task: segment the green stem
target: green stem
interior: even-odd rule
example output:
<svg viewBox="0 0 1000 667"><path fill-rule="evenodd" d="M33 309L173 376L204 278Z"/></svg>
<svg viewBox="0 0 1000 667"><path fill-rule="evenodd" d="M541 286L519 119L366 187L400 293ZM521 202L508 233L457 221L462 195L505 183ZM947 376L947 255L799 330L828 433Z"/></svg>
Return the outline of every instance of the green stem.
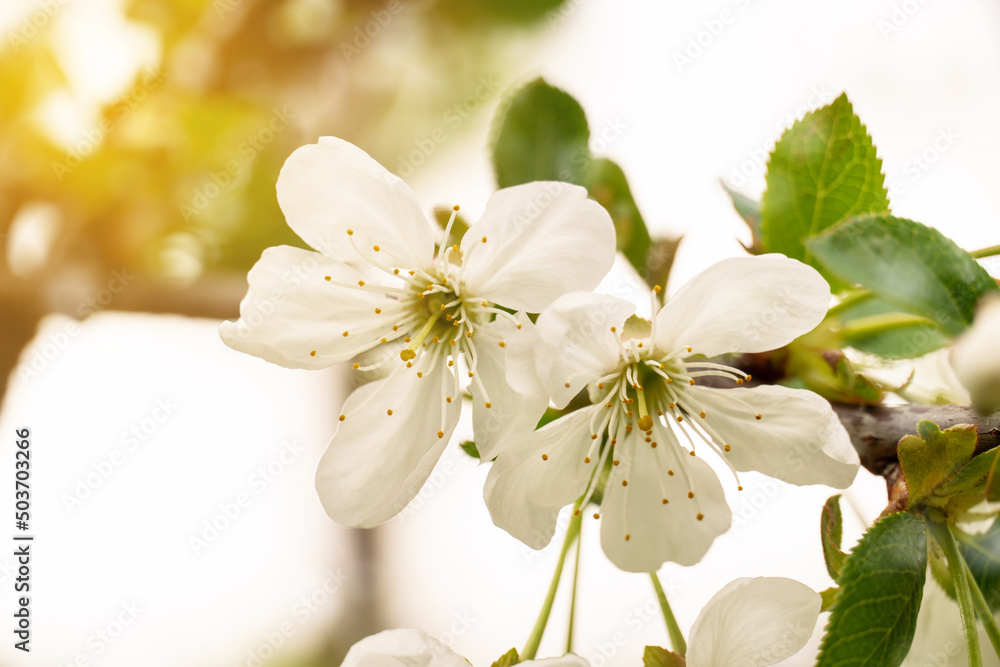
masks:
<svg viewBox="0 0 1000 667"><path fill-rule="evenodd" d="M989 247L969 252L975 258L983 258L992 256L996 255L1000 255L1000 245L997 245Z"/></svg>
<svg viewBox="0 0 1000 667"><path fill-rule="evenodd" d="M996 621L964 557L962 557L962 563L969 581L974 605L996 654L1000 657L1000 628L998 628Z"/></svg>
<svg viewBox="0 0 1000 667"><path fill-rule="evenodd" d="M960 553L952 531L947 524L940 524L928 520L928 524L946 556L955 591L955 595L959 605L970 667L982 667L982 662L975 614L966 566Z"/></svg>
<svg viewBox="0 0 1000 667"><path fill-rule="evenodd" d="M924 317L905 313L888 313L859 318L846 323L841 327L840 332L845 339L860 338L865 338L894 329L917 324L934 326L934 322Z"/></svg>
<svg viewBox="0 0 1000 667"><path fill-rule="evenodd" d="M575 615L577 596L577 590L580 560L580 553L582 549L582 539L578 537L576 547L575 559L572 584L569 619L567 637L567 646L566 653L573 653L573 639L575 620Z"/></svg>
<svg viewBox="0 0 1000 667"><path fill-rule="evenodd" d="M679 627L671 609L665 593L659 580L656 572L649 572L665 620L673 652L682 657L686 655L687 646L683 635Z"/></svg>
<svg viewBox="0 0 1000 667"><path fill-rule="evenodd" d="M547 625L548 620L561 577L564 564L570 547L579 534L582 520L582 514L579 510L579 500L574 506L572 515L553 577L547 594L531 634L528 639L525 646L520 655L522 661L535 658L538 648Z"/></svg>
<svg viewBox="0 0 1000 667"><path fill-rule="evenodd" d="M842 298L839 303L829 309L827 317L840 315L838 314L857 304L869 299L873 296L871 292L865 289L861 288L852 291Z"/></svg>

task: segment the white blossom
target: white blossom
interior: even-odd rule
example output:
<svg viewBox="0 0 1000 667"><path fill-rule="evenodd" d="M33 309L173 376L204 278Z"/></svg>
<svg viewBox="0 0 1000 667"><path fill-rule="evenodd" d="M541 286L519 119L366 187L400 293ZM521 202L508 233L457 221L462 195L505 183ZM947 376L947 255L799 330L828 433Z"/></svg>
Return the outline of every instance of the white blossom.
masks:
<svg viewBox="0 0 1000 667"><path fill-rule="evenodd" d="M829 286L813 268L779 255L724 260L695 277L648 322L632 316L634 305L615 297L578 293L563 296L539 316L535 330L511 349L508 377L513 386L525 389L539 382L560 409L586 387L593 405L572 412L534 432L509 436L513 443L501 451L487 479L485 497L494 522L531 547L543 548L551 539L559 509L582 497L589 500L603 483L600 517L603 550L618 567L630 571L655 571L666 560L688 565L699 561L715 538L729 528L732 516L719 479L702 457L710 450L730 468L739 491L739 472L753 470L796 484L824 484L843 489L852 483L860 462L848 436L827 401L810 391L773 385L740 387L750 377L741 370L709 360L723 353L754 353L779 348L814 328L825 316L830 297ZM698 383L707 378L733 383L733 388L708 387Z"/></svg>
<svg viewBox="0 0 1000 667"><path fill-rule="evenodd" d="M287 367L313 369L345 362L366 351L377 360L357 370L381 368L386 375L351 392L339 415L340 425L319 465L316 482L325 509L338 524L372 527L397 514L417 493L437 462L457 423L461 410L463 381L472 393L476 443L486 460L494 454L502 435L522 422L532 426L547 406L545 396L514 392L505 382L505 345L531 324L525 316L515 317L498 308L537 313L566 291L594 288L613 263L615 239L611 217L579 187L563 183L537 182L500 190L488 201L484 214L456 244L449 238L455 214L440 238L409 187L356 146L331 136L296 150L285 163L277 183L278 201L292 230L320 253L284 246L267 249L248 275L249 290L241 305L239 321L223 323L219 334L230 347Z"/></svg>

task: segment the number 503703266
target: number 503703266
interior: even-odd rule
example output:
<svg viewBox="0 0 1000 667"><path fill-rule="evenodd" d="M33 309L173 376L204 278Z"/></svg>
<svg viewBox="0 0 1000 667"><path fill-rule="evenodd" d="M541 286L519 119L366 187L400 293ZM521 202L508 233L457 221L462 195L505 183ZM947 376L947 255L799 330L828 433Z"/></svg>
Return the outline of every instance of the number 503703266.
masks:
<svg viewBox="0 0 1000 667"><path fill-rule="evenodd" d="M16 429L15 474L15 527L22 531L28 530L30 518L30 428Z"/></svg>

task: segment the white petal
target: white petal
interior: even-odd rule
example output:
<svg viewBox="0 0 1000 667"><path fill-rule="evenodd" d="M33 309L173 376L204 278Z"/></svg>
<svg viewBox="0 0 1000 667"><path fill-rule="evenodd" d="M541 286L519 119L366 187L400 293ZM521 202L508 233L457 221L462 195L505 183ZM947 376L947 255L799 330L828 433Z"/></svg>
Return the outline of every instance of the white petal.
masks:
<svg viewBox="0 0 1000 667"><path fill-rule="evenodd" d="M596 457L588 463L583 462L592 443L590 425L591 417L600 406L591 406L562 417L527 436L517 445L500 453L490 470L484 490L484 497L494 523L530 547L540 549L546 546L553 536L559 511L582 495L597 464Z"/></svg>
<svg viewBox="0 0 1000 667"><path fill-rule="evenodd" d="M726 353L747 353L768 351L783 346L816 327L825 316L830 300L829 286L815 269L781 255L772 254L753 257L734 258L721 261L697 275L674 295L657 315L657 347L667 354L689 345L693 353L711 357Z"/></svg>
<svg viewBox="0 0 1000 667"><path fill-rule="evenodd" d="M381 632L363 639L352 646L345 657L341 667L469 667L469 663L463 658L454 653L450 648L421 630L409 629L394 629Z"/></svg>
<svg viewBox="0 0 1000 667"><path fill-rule="evenodd" d="M342 525L367 528L384 522L402 510L419 491L439 458L457 423L461 408L461 396L456 389L456 381L443 362L434 363L429 354L415 361L412 368L402 368L388 377L359 387L348 398L343 409L345 417L320 461L316 476L316 485L325 510L333 520ZM445 396L451 396L453 400L446 404Z"/></svg>
<svg viewBox="0 0 1000 667"><path fill-rule="evenodd" d="M374 257L394 267L390 255L406 268L429 267L434 251L434 229L422 210L413 192L401 179L390 173L361 149L346 141L333 137L321 137L318 143L304 146L293 152L285 162L277 180L277 198L290 228L311 246L322 253L345 260L356 260L358 256L347 233L348 228L355 232L354 240L366 257ZM373 252L373 245L380 245L380 253Z"/></svg>
<svg viewBox="0 0 1000 667"><path fill-rule="evenodd" d="M699 562L716 538L730 528L731 512L717 476L708 465L696 457L690 457L664 427L657 427L652 435L658 446L653 449L636 430L618 444L620 464L612 468L601 509L601 539L604 552L617 567L630 572L655 572L666 560L689 566ZM687 496L693 490L694 498Z"/></svg>
<svg viewBox="0 0 1000 667"><path fill-rule="evenodd" d="M729 583L709 601L691 627L687 661L688 667L764 667L775 664L793 655L803 648L813 633L822 603L820 595L799 582L784 578L742 578Z"/></svg>
<svg viewBox="0 0 1000 667"><path fill-rule="evenodd" d="M590 382L614 370L619 364L619 347L616 341L625 321L634 311L634 304L614 297L581 292L575 292L560 297L537 318L536 329L539 343L536 352L537 373L556 406L562 408Z"/></svg>
<svg viewBox="0 0 1000 667"><path fill-rule="evenodd" d="M592 290L613 265L615 251L615 234L611 218L602 206L588 199L585 188L558 182L535 182L499 190L490 198L482 218L466 233L461 245L464 261L464 284L467 292L513 309L538 313L560 295L575 290Z"/></svg>
<svg viewBox="0 0 1000 667"><path fill-rule="evenodd" d="M685 388L705 409L707 416L704 421L719 434L732 449L724 455L737 471L754 470L793 484L823 484L837 488L847 488L854 481L859 465L859 458L846 431L826 400L810 391L774 385L764 385L752 388L719 389L696 387ZM755 414L761 414L762 418L757 421Z"/></svg>
<svg viewBox="0 0 1000 667"><path fill-rule="evenodd" d="M360 288L341 287L324 280L329 274L335 282L352 285L368 275L341 262L317 253L288 246L267 248L248 274L249 289L240 306L241 318L235 322L224 322L220 327L220 337L232 348L289 368L320 368L344 361L378 344L382 337L393 338L403 333L394 333L392 314L399 307L385 295ZM383 315L376 315L375 308L383 309Z"/></svg>
<svg viewBox="0 0 1000 667"><path fill-rule="evenodd" d="M967 390L974 405L984 414L1000 410L1000 342L1000 298L981 305L977 313L973 326L960 337L951 353L951 362L958 379Z"/></svg>
<svg viewBox="0 0 1000 667"><path fill-rule="evenodd" d="M518 348L522 347L521 339L533 339L533 325L526 315L520 314L521 329L516 328L516 323L508 318L501 318L487 325L481 325L475 334L477 359L476 374L486 391L485 398L478 382L470 383L473 405L474 438L483 462L489 461L501 451L502 442L512 442L506 436L513 434L519 436L532 432L548 406L548 397L539 381L529 386L512 387L507 380L508 359L518 366ZM485 407L487 397L491 407ZM498 346L501 341L505 347Z"/></svg>

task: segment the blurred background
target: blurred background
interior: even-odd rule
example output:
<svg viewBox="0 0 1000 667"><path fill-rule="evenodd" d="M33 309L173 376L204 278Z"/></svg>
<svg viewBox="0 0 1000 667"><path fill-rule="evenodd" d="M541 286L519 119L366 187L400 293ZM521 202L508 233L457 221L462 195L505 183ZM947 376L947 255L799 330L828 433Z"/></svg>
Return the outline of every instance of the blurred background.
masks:
<svg viewBox="0 0 1000 667"><path fill-rule="evenodd" d="M0 371L2 460L10 463L14 429L32 429L33 639L30 656L0 644L0 665L302 667L337 665L351 642L385 627L421 627L481 666L528 638L559 549L534 552L492 525L480 494L486 470L453 445L413 505L383 527L367 532L344 530L325 518L311 480L351 380L343 371L290 371L235 353L217 338L218 322L236 317L248 270L266 246L301 243L285 225L273 191L278 171L290 151L325 134L350 139L411 184L427 208L457 204L474 220L495 188L488 151L492 115L509 91L540 75L579 98L589 115L593 150L622 164L652 233L683 236L669 292L717 259L741 254L750 237L719 182L756 197L763 190L766 155L785 126L846 90L880 149L895 214L936 226L966 249L1000 244L1000 166L1000 7L990 0L803 3L790 0L715 0L698 4L629 0L8 0L0 5ZM684 628L717 589L738 576L789 575L819 590L829 586L818 539L818 515L829 488L794 488L760 478L743 481L748 491L732 498L734 526L695 568L665 566L660 574ZM576 650L594 666L638 664L644 645L668 642L647 577L618 572L602 555L595 526L584 524ZM885 506L884 482L862 471L847 497L846 521L854 538ZM568 586L563 586L540 655L563 652ZM14 559L4 547L0 570L4 614L13 604ZM934 627L959 638L957 611ZM914 665L930 664L931 646L915 649ZM786 664L812 664L805 653ZM455 438L472 434L465 422Z"/></svg>

